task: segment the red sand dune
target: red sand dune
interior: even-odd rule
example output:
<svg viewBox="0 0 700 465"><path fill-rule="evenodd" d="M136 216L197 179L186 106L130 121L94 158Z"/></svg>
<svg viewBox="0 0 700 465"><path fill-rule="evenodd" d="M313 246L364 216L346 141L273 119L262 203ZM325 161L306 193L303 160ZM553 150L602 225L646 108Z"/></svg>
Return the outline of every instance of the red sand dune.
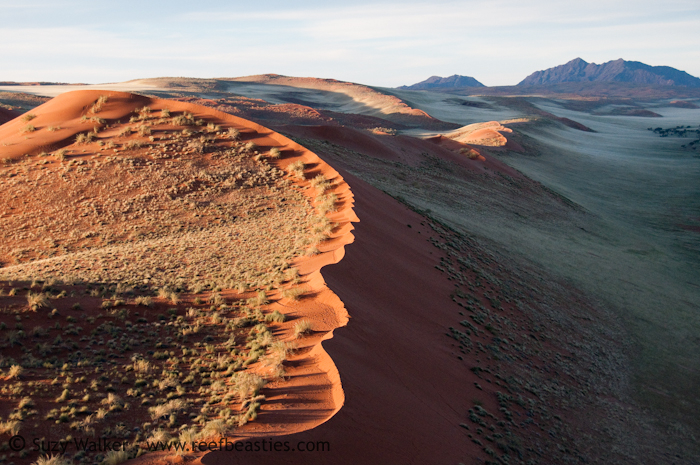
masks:
<svg viewBox="0 0 700 465"><path fill-rule="evenodd" d="M214 100L189 97L181 98L176 100L184 101L206 106L247 119L258 121L267 126L290 124L303 125L341 125L364 129L371 129L379 127L385 127L395 129L405 129L407 126L374 116L335 112L326 110L319 110L308 106L297 104L271 104L259 99L236 96Z"/></svg>
<svg viewBox="0 0 700 465"><path fill-rule="evenodd" d="M33 132L19 132L28 122L15 120L0 127L0 138L9 145L0 149L0 158L10 160L72 145L78 133L92 130L94 123L81 120L100 95L110 97L99 114L109 125L122 120L126 122L135 109L148 105L154 112L167 107L171 112L190 111L195 117L221 125L222 129L237 128L249 140L261 147L279 147L285 155L282 159L269 161L282 169L295 161L302 160L308 168L306 172L308 180L321 173L333 184L329 191L337 195L336 211L327 215L337 225L329 239L319 244L320 253L314 256L297 259L293 265L298 268L308 292L298 304L280 300L271 304L270 309L277 309L293 317L302 317L313 322L314 334L304 339L298 346L300 355L291 358L289 381L267 392L268 402L263 405L258 420L235 432L234 438L297 432L311 428L325 421L341 408L345 398L337 368L319 343L332 337L334 329L346 325L348 318L343 302L327 287L320 273L321 267L339 262L344 257L344 246L353 240L351 221L357 221L353 211L353 195L339 173L313 153L285 137L255 123L208 108L188 103L149 98L126 93L106 91L78 91L63 94L31 111L36 117L29 122L36 128ZM73 155L73 159L91 156L100 150L96 144L80 146L87 148ZM114 128L103 127L98 137L109 137ZM149 454L148 459L160 463L163 454ZM306 180L296 183L305 188L311 183ZM315 198L314 190L310 189L308 195ZM59 129L48 131L48 125ZM296 407L290 406L289 402L296 402Z"/></svg>
<svg viewBox="0 0 700 465"><path fill-rule="evenodd" d="M325 140L361 153L393 161L400 161L416 167L425 160L422 154L430 153L480 173L495 171L517 178L524 177L521 173L496 159L481 152L481 158L476 160L470 160L467 155L459 153L459 149L472 147L457 141L449 141L435 138L421 139L405 135L394 136L380 135L345 127L321 126L289 126L278 126L279 131L291 134L297 137Z"/></svg>
<svg viewBox="0 0 700 465"><path fill-rule="evenodd" d="M504 134L508 134L512 133L512 129L508 128L495 120L490 122L472 124L443 135L448 138L469 145L496 148L502 147L514 151L520 152L525 150L516 142L508 139Z"/></svg>
<svg viewBox="0 0 700 465"><path fill-rule="evenodd" d="M234 78L229 80L241 82L254 82L263 84L280 85L342 93L351 97L354 101L374 110L371 114L394 122L411 126L418 126L429 129L444 129L457 127L452 123L447 123L434 118L424 111L412 107L402 100L394 95L386 94L364 85L331 79L307 78L293 77L271 74L266 74Z"/></svg>

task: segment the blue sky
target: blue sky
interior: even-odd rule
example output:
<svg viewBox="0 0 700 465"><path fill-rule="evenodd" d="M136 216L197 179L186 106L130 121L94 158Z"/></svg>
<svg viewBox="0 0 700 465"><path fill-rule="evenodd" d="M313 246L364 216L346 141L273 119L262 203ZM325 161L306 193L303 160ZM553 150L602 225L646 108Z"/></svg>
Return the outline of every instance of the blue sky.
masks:
<svg viewBox="0 0 700 465"><path fill-rule="evenodd" d="M89 1L0 0L0 80L103 83L158 76L231 77L265 73L331 78L389 87L418 82L432 75L468 74L487 85L514 85L532 72L561 64L577 57L596 63L622 58L654 65L668 65L700 77L700 1L660 1L656 0L526 1L503 0L448 2L352 2L313 1L293 2L261 1L181 1L155 2L126 0L116 3Z"/></svg>

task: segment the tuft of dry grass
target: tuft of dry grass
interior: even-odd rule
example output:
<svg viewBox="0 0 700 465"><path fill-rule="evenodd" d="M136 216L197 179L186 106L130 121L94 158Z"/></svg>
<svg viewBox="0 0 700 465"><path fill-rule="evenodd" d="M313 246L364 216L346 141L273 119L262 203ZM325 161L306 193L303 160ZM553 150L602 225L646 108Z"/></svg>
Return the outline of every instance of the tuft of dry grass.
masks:
<svg viewBox="0 0 700 465"><path fill-rule="evenodd" d="M294 332L294 337L298 339L311 333L312 329L312 323L307 320L303 320L298 322L294 325L293 334Z"/></svg>
<svg viewBox="0 0 700 465"><path fill-rule="evenodd" d="M44 455L39 457L36 461L31 464L34 465L71 465L74 463L67 458L60 455L55 455L47 456L49 455Z"/></svg>
<svg viewBox="0 0 700 465"><path fill-rule="evenodd" d="M65 149L59 149L59 150L55 152L55 154L56 158L60 161L65 161L67 158L67 150Z"/></svg>
<svg viewBox="0 0 700 465"><path fill-rule="evenodd" d="M117 465L127 461L129 459L129 455L128 451L124 450L110 450L105 457L101 465Z"/></svg>
<svg viewBox="0 0 700 465"><path fill-rule="evenodd" d="M134 362L133 366L134 370L138 373L148 373L150 372L152 368L151 364L148 360L140 359L139 359L135 361Z"/></svg>
<svg viewBox="0 0 700 465"><path fill-rule="evenodd" d="M240 401L242 402L251 397L257 396L260 390L266 383L264 379L254 373L244 372L238 372L231 378L234 382L233 392L237 395Z"/></svg>
<svg viewBox="0 0 700 465"><path fill-rule="evenodd" d="M15 421L12 420L4 422L0 422L0 434L8 434L12 436L16 435L19 433L22 423L19 421Z"/></svg>
<svg viewBox="0 0 700 465"><path fill-rule="evenodd" d="M104 95L100 95L91 108L91 112L95 114L100 112L101 111L108 100L108 96Z"/></svg>
<svg viewBox="0 0 700 465"><path fill-rule="evenodd" d="M153 306L153 299L149 296L139 296L135 298L135 304L140 306L151 307Z"/></svg>
<svg viewBox="0 0 700 465"><path fill-rule="evenodd" d="M21 132L22 134L35 132L36 130L35 126L31 125L33 124L29 124L25 126L19 131Z"/></svg>
<svg viewBox="0 0 700 465"><path fill-rule="evenodd" d="M27 295L27 299L30 310L36 311L40 308L44 308L49 306L49 300L45 293L34 293L30 291Z"/></svg>
<svg viewBox="0 0 700 465"><path fill-rule="evenodd" d="M76 143L79 144L85 144L89 143L96 138L96 134L93 130L89 132L85 133L79 133L76 137Z"/></svg>
<svg viewBox="0 0 700 465"><path fill-rule="evenodd" d="M300 297L306 293L306 289L299 287L291 287L293 288L286 289L282 291L282 297L294 301L298 301Z"/></svg>
<svg viewBox="0 0 700 465"><path fill-rule="evenodd" d="M32 113L27 113L21 117L21 120L24 122L28 122L36 118L36 115Z"/></svg>
<svg viewBox="0 0 700 465"><path fill-rule="evenodd" d="M305 170L305 165L303 161L299 160L290 164L287 168L294 177L298 179L305 179L304 168Z"/></svg>
<svg viewBox="0 0 700 465"><path fill-rule="evenodd" d="M20 377L24 370L22 366L18 365L12 365L9 370L7 377L9 379L15 379Z"/></svg>
<svg viewBox="0 0 700 465"><path fill-rule="evenodd" d="M269 314L265 316L265 321L268 322L274 322L281 323L285 321L286 320L286 316L277 310L275 310Z"/></svg>
<svg viewBox="0 0 700 465"><path fill-rule="evenodd" d="M140 148L144 145L143 142L136 140L131 140L129 141L122 146L126 150L131 150L135 149Z"/></svg>

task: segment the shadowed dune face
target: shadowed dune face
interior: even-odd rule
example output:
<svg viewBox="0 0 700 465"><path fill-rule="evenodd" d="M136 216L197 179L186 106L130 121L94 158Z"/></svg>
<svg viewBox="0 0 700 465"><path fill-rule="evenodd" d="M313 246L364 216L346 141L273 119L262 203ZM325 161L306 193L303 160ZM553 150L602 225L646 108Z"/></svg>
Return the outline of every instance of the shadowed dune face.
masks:
<svg viewBox="0 0 700 465"><path fill-rule="evenodd" d="M606 310L607 317L624 323L626 333L619 340L631 342L659 333L648 328L641 332L626 320L643 309L643 305L653 306L653 297L646 293L647 304L643 304L634 296L639 305L631 308L621 300L614 300L625 293L625 283L605 288L603 281L611 283L618 279L642 283L649 278L663 280L646 257L643 266L635 257L631 265L629 255L617 255L615 237L622 232L610 228L610 216L593 204L593 196L584 204L582 197L576 197L587 209L527 178L510 178L500 175L498 165L487 171L488 176L475 176L471 170L465 169L447 152L435 149L410 151L407 145L399 145L402 137L372 136L372 143L359 144L361 138L352 136L352 130L289 127L280 128L330 161L377 187L451 224L459 229L496 242L509 258L526 256L559 277L578 282L586 289L595 286L595 294ZM651 415L635 409L635 421L645 425L646 433L635 433L645 444L645 452L657 456L664 450L684 450L688 457L694 456L688 440L694 419L675 412L668 404ZM507 157L496 151L485 154L486 161L496 158L518 165L541 163L544 156L553 157L553 153L542 151L540 157L532 158L533 145L528 143L524 154L511 153ZM639 356L636 347L627 362L617 369L627 370L628 382L640 373L638 362L649 363L660 354ZM629 394L634 389L638 393L660 381L657 372L642 384L631 384L614 394L632 405L636 402ZM654 421L665 422L682 420L688 423L675 436L658 433ZM678 378L690 375L676 372L676 399L687 398L691 383ZM676 352L676 363L691 363L694 348L687 345L682 351ZM616 443L631 443L623 425L619 423ZM680 283L676 289L691 303L694 299ZM616 277L609 274L608 264L611 259L620 271ZM685 330L676 327L674 339L659 340L684 340ZM596 416L596 421L607 422L613 413ZM562 233L584 243L577 245L562 238ZM558 133L548 139L565 142L565 135ZM627 450L630 455L619 461L630 462L635 453L633 448ZM573 132L584 137L598 138L602 135ZM553 168L561 163L573 163L568 157L557 161ZM646 350L653 350L654 344L646 340ZM583 177L577 185L584 186L588 178ZM570 176L578 176L581 170L572 170ZM593 263L607 264L598 270ZM660 292L651 285L648 292ZM643 399L640 405L648 405L649 399ZM617 356L626 358L618 347ZM528 134L536 128L524 127ZM693 324L690 317L684 324Z"/></svg>
<svg viewBox="0 0 700 465"><path fill-rule="evenodd" d="M3 124L21 115L21 113L13 110L9 110L4 108L0 108L0 124Z"/></svg>

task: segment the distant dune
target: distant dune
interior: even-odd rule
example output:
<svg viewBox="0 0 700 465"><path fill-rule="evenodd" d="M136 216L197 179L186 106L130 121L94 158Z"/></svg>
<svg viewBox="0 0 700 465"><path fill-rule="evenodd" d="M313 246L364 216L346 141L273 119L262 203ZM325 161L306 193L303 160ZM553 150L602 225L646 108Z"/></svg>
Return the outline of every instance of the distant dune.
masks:
<svg viewBox="0 0 700 465"><path fill-rule="evenodd" d="M414 108L394 95L387 94L369 86L331 79L306 78L292 77L270 74L242 77L230 79L230 81L241 82L252 82L256 83L278 85L342 93L350 97L356 102L373 110L368 114L409 126L416 126L435 129L450 127L450 123L443 122L432 117L425 112Z"/></svg>

